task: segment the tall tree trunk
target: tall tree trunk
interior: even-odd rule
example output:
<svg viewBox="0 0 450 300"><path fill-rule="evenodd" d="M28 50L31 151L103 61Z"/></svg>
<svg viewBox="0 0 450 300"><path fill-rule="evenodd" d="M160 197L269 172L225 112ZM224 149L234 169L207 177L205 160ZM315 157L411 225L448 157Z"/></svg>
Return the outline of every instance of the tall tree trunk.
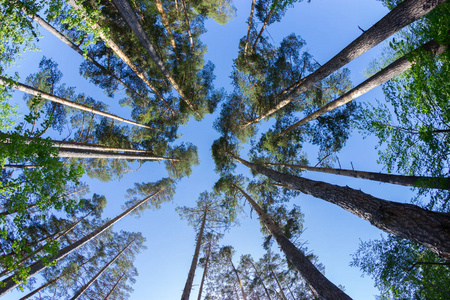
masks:
<svg viewBox="0 0 450 300"><path fill-rule="evenodd" d="M281 173L259 165L254 164L237 157L235 159L253 170L270 178L274 181L280 182L289 188L295 189L303 193L308 194L339 206L361 218L368 221L373 225L386 232L402 238L408 239L422 245L439 256L446 260L450 260L450 213L444 213L429 211L421 208L415 205L395 202L377 198L358 190L347 187L343 187L319 181L312 180L292 175Z"/></svg>
<svg viewBox="0 0 450 300"><path fill-rule="evenodd" d="M177 60L179 60L179 55L177 49L176 41L175 41L173 33L171 29L170 24L168 20L164 11L164 8L161 2L161 0L155 0L155 4L159 13L161 16L162 22L165 28L168 33L174 52L176 56Z"/></svg>
<svg viewBox="0 0 450 300"><path fill-rule="evenodd" d="M283 299L286 300L287 300L286 296L280 283L276 275L271 267L269 266L272 276L275 280L280 290L280 293Z"/></svg>
<svg viewBox="0 0 450 300"><path fill-rule="evenodd" d="M265 28L270 20L271 17L277 6L278 2L278 0L274 0L269 12L264 21L263 25L252 46L251 51L252 52L255 50L257 43L265 29Z"/></svg>
<svg viewBox="0 0 450 300"><path fill-rule="evenodd" d="M71 300L75 300L79 298L98 278L99 277L108 269L108 267L116 261L124 251L125 251L133 244L135 240L132 240L112 259L98 272L97 272L95 276L92 277L90 281L77 291L71 299Z"/></svg>
<svg viewBox="0 0 450 300"><path fill-rule="evenodd" d="M150 82L147 78L146 74L138 69L138 68L131 60L121 49L118 45L103 32L101 26L97 23L92 23L87 15L83 11L82 6L76 3L75 0L69 0L69 4L74 8L80 12L82 17L88 25L98 32L99 36L105 43L124 63L128 65L135 75L141 79L153 92L164 104L174 115L175 112L168 102L164 98L159 92Z"/></svg>
<svg viewBox="0 0 450 300"><path fill-rule="evenodd" d="M304 124L319 117L324 114L353 100L387 81L411 68L413 62L409 61L408 57L418 51L424 51L433 55L436 56L444 52L448 48L446 46L438 44L436 41L432 40L414 51L398 59L357 86L335 100L327 104L323 107L299 121L283 130L280 135L284 135Z"/></svg>
<svg viewBox="0 0 450 300"><path fill-rule="evenodd" d="M421 187L450 190L450 178L448 177L444 178L420 176L408 176L391 174L371 172L343 169L316 167L298 165L288 164L272 164L270 163L266 165L277 165L292 168L303 170L339 175L382 182L400 185L408 186Z"/></svg>
<svg viewBox="0 0 450 300"><path fill-rule="evenodd" d="M204 282L206 278L208 267L209 260L211 251L211 240L208 247L207 257L206 255L206 257L204 269L203 273L199 290L198 295L198 300L201 300L202 291L203 291Z"/></svg>
<svg viewBox="0 0 450 300"><path fill-rule="evenodd" d="M177 159L166 158L157 156L141 155L122 153L111 152L99 151L88 150L65 148L58 148L58 157L71 158L89 158L112 159L125 159L148 160L156 160L160 161L162 160L177 161Z"/></svg>
<svg viewBox="0 0 450 300"><path fill-rule="evenodd" d="M127 273L123 273L119 278L111 289L105 297L104 300L108 300L109 298L117 287L120 282L126 274Z"/></svg>
<svg viewBox="0 0 450 300"><path fill-rule="evenodd" d="M122 152L137 153L146 153L150 155L151 151L138 149L123 148L104 146L103 145L86 143L69 141L64 141L52 140L52 145L55 147L60 147L74 149L88 150L103 151L109 151L107 152L114 151Z"/></svg>
<svg viewBox="0 0 450 300"><path fill-rule="evenodd" d="M236 276L238 284L239 284L243 297L244 300L246 300L246 294L244 290L243 285L238 272L233 263L231 257L229 259L230 266L231 265L234 272Z"/></svg>
<svg viewBox="0 0 450 300"><path fill-rule="evenodd" d="M189 19L188 10L185 0L181 0L182 6L183 6L183 10L185 18L185 21L187 28L188 35L192 53L194 53L194 44L191 30L190 25Z"/></svg>
<svg viewBox="0 0 450 300"><path fill-rule="evenodd" d="M160 70L166 79L170 82L172 86L177 92L193 112L200 116L196 111L190 101L185 95L170 73L167 69L159 56L156 51L152 43L145 32L138 20L135 13L129 4L127 0L112 0L112 1L130 28L135 34L138 38L148 53L151 58Z"/></svg>
<svg viewBox="0 0 450 300"><path fill-rule="evenodd" d="M201 226L199 232L197 239L194 255L191 264L187 279L182 295L181 299L183 300L187 300L189 299L195 274L196 269L199 255L200 251L201 243L202 242L205 225L206 224L207 210L205 210L202 220Z"/></svg>
<svg viewBox="0 0 450 300"><path fill-rule="evenodd" d="M62 277L62 275L61 275L56 278L42 285L38 288L32 291L26 295L20 298L19 300L24 300L29 298L37 293L41 291L58 280L58 279Z"/></svg>
<svg viewBox="0 0 450 300"><path fill-rule="evenodd" d="M56 255L47 259L50 261L57 261L62 259L74 251L99 235L116 223L121 219L140 206L162 191L161 189L155 193L145 198L129 208L125 211L113 219L105 223L105 224L79 240L62 249L60 249ZM13 275L0 282L0 297L4 296L7 293L19 285L21 283L14 280L15 275ZM41 261L37 261L29 266L28 278L35 275L47 268Z"/></svg>
<svg viewBox="0 0 450 300"><path fill-rule="evenodd" d="M263 114L241 126L243 128L260 121L274 113L288 104L300 95L310 89L314 84L328 76L354 59L358 57L404 27L415 21L435 8L439 5L445 2L445 0L406 0L400 4L374 25L363 33L356 39L335 56L310 75L303 79L299 85L281 101L272 108L268 110Z"/></svg>
<svg viewBox="0 0 450 300"><path fill-rule="evenodd" d="M274 222L246 192L237 185L232 186L239 191L247 200L252 207L257 213L260 219L265 225L275 239L286 256L291 262L309 286L320 295L320 299L338 300L343 299L347 300L351 298L326 278L311 262L304 254L303 252L296 248L294 244L283 234L281 230Z"/></svg>
<svg viewBox="0 0 450 300"><path fill-rule="evenodd" d="M255 4L256 0L252 0L252 3L250 15L248 25L248 29L246 41L244 48L244 55L247 55L247 51L248 47L250 33L253 20L253 16Z"/></svg>
<svg viewBox="0 0 450 300"><path fill-rule="evenodd" d="M108 70L102 65L96 61L93 57L89 56L90 55L85 56L85 53L75 44L55 28L44 20L40 16L36 14L37 15L28 15L31 19L40 25L64 43L81 55L87 60L93 64L103 72L107 74L113 78L119 83L132 93L142 98L146 98L141 94L121 80L121 79L112 72Z"/></svg>
<svg viewBox="0 0 450 300"><path fill-rule="evenodd" d="M40 96L45 99L54 102L71 107L87 112L99 115L105 117L123 122L137 126L149 129L156 130L160 131L161 130L149 126L140 124L120 117L115 115L100 111L90 107L71 101L62 98L42 91L34 88L30 86L16 82L14 82L11 87L17 90L36 96ZM0 84L6 86L10 86L10 82L7 78L0 76Z"/></svg>
<svg viewBox="0 0 450 300"><path fill-rule="evenodd" d="M262 284L268 299L269 300L271 300L270 294L268 290L267 289L267 288L264 283L264 281L261 276L259 272L253 262L254 261L250 261L254 270L255 270L255 273L260 280L261 280L261 284Z"/></svg>

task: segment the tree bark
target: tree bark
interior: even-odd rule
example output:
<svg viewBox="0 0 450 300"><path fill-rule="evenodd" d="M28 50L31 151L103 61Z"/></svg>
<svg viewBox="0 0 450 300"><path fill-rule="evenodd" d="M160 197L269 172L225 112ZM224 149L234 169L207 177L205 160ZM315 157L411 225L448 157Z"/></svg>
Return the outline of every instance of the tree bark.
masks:
<svg viewBox="0 0 450 300"><path fill-rule="evenodd" d="M40 25L52 34L57 38L81 55L87 60L103 71L106 75L107 74L113 78L119 83L132 93L142 98L147 98L128 85L112 72L108 70L102 65L95 60L95 59L88 55L85 56L85 53L75 44L55 28L44 20L40 16L36 14L37 15L28 15L31 19Z"/></svg>
<svg viewBox="0 0 450 300"><path fill-rule="evenodd" d="M167 18L162 4L160 0L155 0L155 4L159 13L161 16L162 22L164 26L167 31L175 54L177 58L178 61L179 59L179 55L177 49L176 41L175 41L173 33L171 29L170 24Z"/></svg>
<svg viewBox="0 0 450 300"><path fill-rule="evenodd" d="M54 102L71 107L87 112L99 115L105 117L123 122L137 126L149 129L156 130L160 131L161 130L149 126L140 124L120 117L115 115L100 111L90 107L71 101L62 98L39 90L27 85L15 82L11 87L17 90L36 96L40 96L45 99ZM5 86L9 86L9 81L4 77L0 76L0 84Z"/></svg>
<svg viewBox="0 0 450 300"><path fill-rule="evenodd" d="M187 300L189 299L195 274L196 269L199 255L200 251L201 243L202 242L205 225L206 224L207 210L205 210L202 220L201 226L199 232L196 245L194 255L191 264L187 279L182 295L181 299L183 300Z"/></svg>
<svg viewBox="0 0 450 300"><path fill-rule="evenodd" d="M287 300L286 296L280 283L276 275L271 267L269 266L271 273L275 280L280 290L280 293L283 299L286 300Z"/></svg>
<svg viewBox="0 0 450 300"><path fill-rule="evenodd" d="M446 260L450 260L450 213L445 213L429 211L421 208L415 205L389 201L377 198L358 190L347 187L343 187L319 181L312 180L292 175L281 173L259 165L253 164L238 157L233 157L238 161L255 171L283 184L288 187L324 200L337 205L363 219L368 221L373 225L386 232L402 238L408 239L422 245L439 256Z"/></svg>
<svg viewBox="0 0 450 300"><path fill-rule="evenodd" d="M424 187L429 188L450 190L450 178L448 177L444 178L420 176L410 176L390 174L343 169L328 168L305 166L289 164L272 164L270 163L266 165L277 165L292 168L303 170L339 175L382 182L406 186L417 187Z"/></svg>
<svg viewBox="0 0 450 300"><path fill-rule="evenodd" d="M186 103L193 112L200 116L196 111L190 101L184 94L183 92L172 76L164 65L161 59L157 53L152 43L145 32L138 20L135 13L132 9L127 0L112 0L112 1L130 28L135 34L138 38L148 53L151 58L160 70L166 79L170 82L172 86L181 97Z"/></svg>
<svg viewBox="0 0 450 300"><path fill-rule="evenodd" d="M58 280L62 275L42 285L38 288L32 291L23 297L22 297L18 300L24 300L29 298L35 294L41 291Z"/></svg>
<svg viewBox="0 0 450 300"><path fill-rule="evenodd" d="M181 1L183 8L185 18L185 22L187 27L187 30L189 38L191 49L192 52L194 52L194 44L192 35L190 27L189 17L188 14L188 9L185 0L181 0Z"/></svg>
<svg viewBox="0 0 450 300"><path fill-rule="evenodd" d="M236 276L238 284L239 284L243 297L244 300L246 300L246 294L244 290L243 285L238 272L233 263L231 258L229 258L229 262L232 267L233 270Z"/></svg>
<svg viewBox="0 0 450 300"><path fill-rule="evenodd" d="M439 5L445 2L445 0L406 0L400 4L374 25L363 33L356 39L335 56L310 75L303 79L299 85L281 101L263 114L241 126L242 129L269 116L290 103L297 97L311 88L314 84L328 76L351 61L364 53L389 37L404 27L415 21L435 8Z"/></svg>
<svg viewBox="0 0 450 300"><path fill-rule="evenodd" d="M292 263L308 285L320 296L320 299L338 300L343 299L347 300L351 298L326 278L311 262L304 254L303 252L296 248L294 244L283 234L281 230L273 221L249 195L242 189L238 186L234 185L232 186L239 191L247 200L252 207L257 213L260 219L265 225L275 239L286 256Z"/></svg>
<svg viewBox="0 0 450 300"><path fill-rule="evenodd" d="M171 110L174 115L175 112L170 105L159 92L150 82L147 78L146 74L138 69L138 68L131 60L121 49L118 45L103 32L99 24L90 22L89 18L83 11L82 6L77 4L74 0L69 0L69 4L74 8L80 12L82 17L88 25L94 29L105 43L125 64L127 64L137 77L141 79L153 92L165 105L167 108Z"/></svg>
<svg viewBox="0 0 450 300"><path fill-rule="evenodd" d="M58 148L58 157L71 158L89 158L112 159L125 159L148 160L157 160L159 161L164 160L168 160L173 161L177 159L174 159L156 156L140 155L131 154L100 151L88 150L79 149L63 148Z"/></svg>
<svg viewBox="0 0 450 300"><path fill-rule="evenodd" d="M444 52L448 48L446 46L438 44L436 41L432 40L414 51L398 59L357 86L335 100L327 104L323 107L299 121L283 130L280 135L284 135L306 123L317 118L322 115L353 100L387 81L411 68L413 62L409 61L408 56L418 51L425 51L436 56Z"/></svg>
<svg viewBox="0 0 450 300"><path fill-rule="evenodd" d="M71 300L75 300L79 298L98 278L100 276L108 269L108 267L116 261L124 251L125 251L133 244L135 240L133 240L127 244L115 257L111 260L98 272L97 272L95 276L91 278L91 280L87 283L75 293Z"/></svg>
<svg viewBox="0 0 450 300"><path fill-rule="evenodd" d="M259 272L253 262L254 261L250 261L254 270L255 270L255 273L260 279L266 294L268 298L268 300L271 300L270 294L266 287L264 283L264 281L261 276Z"/></svg>
<svg viewBox="0 0 450 300"><path fill-rule="evenodd" d="M111 289L105 297L104 300L108 300L109 298L117 287L120 282L125 275L127 273L123 273L119 278Z"/></svg>
<svg viewBox="0 0 450 300"><path fill-rule="evenodd" d="M208 247L208 250L205 263L204 269L203 273L199 290L198 295L198 299L196 300L201 300L202 291L203 291L204 282L206 278L207 273L207 269L209 261L211 250L211 240Z"/></svg>
<svg viewBox="0 0 450 300"><path fill-rule="evenodd" d="M161 189L155 193L145 198L134 205L113 219L107 222L103 225L84 237L68 246L58 251L57 255L53 256L48 259L50 261L54 260L57 261L62 259L77 249L85 244L105 231L121 219L156 195L162 191ZM7 293L19 285L20 283L14 281L14 275L13 275L1 281L0 293L0 297L4 296ZM29 266L28 278L35 275L47 268L41 261L37 261Z"/></svg>
<svg viewBox="0 0 450 300"><path fill-rule="evenodd" d="M278 0L274 0L271 8L268 14L265 19L262 27L259 33L256 38L252 47L251 52L252 52L255 50L257 43L265 29L265 28L270 20L270 19L272 15L275 10L278 3Z"/></svg>
<svg viewBox="0 0 450 300"><path fill-rule="evenodd" d="M248 29L246 41L244 48L244 55L247 55L247 51L248 47L250 33L252 24L253 18L254 9L256 0L252 0L252 4L251 9L250 16L248 24Z"/></svg>

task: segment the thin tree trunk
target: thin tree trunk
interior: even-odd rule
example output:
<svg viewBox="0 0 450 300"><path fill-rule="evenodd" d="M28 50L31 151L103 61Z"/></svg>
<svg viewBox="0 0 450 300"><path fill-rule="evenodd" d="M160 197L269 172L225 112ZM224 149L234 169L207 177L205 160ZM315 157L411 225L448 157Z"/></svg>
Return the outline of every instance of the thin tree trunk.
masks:
<svg viewBox="0 0 450 300"><path fill-rule="evenodd" d="M204 282L206 278L208 265L211 251L211 240L208 247L208 250L205 263L204 269L203 273L199 290L198 295L198 300L201 300L201 297L203 289Z"/></svg>
<svg viewBox="0 0 450 300"><path fill-rule="evenodd" d="M377 198L358 190L347 187L343 187L319 181L312 180L278 172L259 165L253 164L238 157L233 157L238 161L255 171L268 177L277 182L281 182L289 188L295 189L339 206L361 218L368 221L373 225L386 232L392 234L401 238L405 238L422 245L441 257L446 260L450 260L450 214L425 210L415 205L389 201Z"/></svg>
<svg viewBox="0 0 450 300"><path fill-rule="evenodd" d="M36 96L40 96L45 99L54 102L71 107L87 112L99 115L105 117L123 122L137 126L149 129L156 130L160 131L161 130L149 126L140 124L120 117L115 115L100 111L90 107L71 101L62 98L39 90L27 85L15 82L11 87L17 90ZM0 84L5 86L9 86L9 80L4 77L0 76Z"/></svg>
<svg viewBox="0 0 450 300"><path fill-rule="evenodd" d="M170 82L172 86L186 103L193 112L200 116L196 111L190 101L184 94L179 86L164 65L161 59L157 53L152 43L145 32L138 20L135 13L129 4L127 0L112 0L112 1L128 25L138 38L148 53L151 58L160 70L166 79Z"/></svg>
<svg viewBox="0 0 450 300"><path fill-rule="evenodd" d="M150 155L151 151L138 149L124 148L113 147L105 146L97 144L92 144L79 142L67 141L62 141L52 140L52 145L55 147L60 147L74 149L88 150L103 151L109 151L107 152L114 151L122 152L137 153L146 153Z"/></svg>
<svg viewBox="0 0 450 300"><path fill-rule="evenodd" d="M435 8L439 5L445 2L445 0L406 0L400 4L374 25L363 33L356 39L335 56L310 75L303 79L300 85L299 85L280 102L260 116L240 126L244 128L261 120L271 115L288 104L300 95L310 89L314 84L328 76L351 61L364 53L389 37L404 27L415 21Z"/></svg>
<svg viewBox="0 0 450 300"><path fill-rule="evenodd" d="M104 300L108 300L109 298L117 287L121 280L122 280L126 273L123 273L119 278L111 289L105 297Z"/></svg>
<svg viewBox="0 0 450 300"><path fill-rule="evenodd" d="M93 64L98 68L113 78L119 83L132 93L142 98L147 98L128 85L112 72L108 70L102 65L96 61L93 57L89 56L90 55L85 56L85 53L75 44L55 28L44 20L40 16L36 14L37 15L28 15L29 17L48 31L52 34L57 38L81 55L87 60Z"/></svg>
<svg viewBox="0 0 450 300"><path fill-rule="evenodd" d="M177 58L178 61L179 59L179 55L177 49L176 41L175 41L173 33L171 29L170 24L168 20L164 11L164 8L160 0L155 0L155 3L158 11L161 16L162 22L164 26L167 31L175 54Z"/></svg>
<svg viewBox="0 0 450 300"><path fill-rule="evenodd" d="M140 155L131 154L100 151L87 150L66 148L58 148L58 157L71 158L89 158L112 159L125 159L148 160L157 160L159 161L164 160L173 161L177 161L177 159L168 158L156 156Z"/></svg>
<svg viewBox="0 0 450 300"><path fill-rule="evenodd" d="M327 104L323 107L299 121L283 130L280 135L284 135L306 123L317 118L322 115L355 99L387 81L411 68L413 62L409 61L408 57L412 54L419 51L424 51L433 55L436 56L444 52L448 47L440 44L433 40L428 42L419 48L408 54L398 59L366 80L365 81L346 93L335 100Z"/></svg>
<svg viewBox="0 0 450 300"><path fill-rule="evenodd" d="M292 300L296 300L296 299L290 287L288 286L290 285L287 285L289 292L292 298Z"/></svg>
<svg viewBox="0 0 450 300"><path fill-rule="evenodd" d="M271 17L277 6L278 2L278 0L274 0L271 8L268 14L265 19L262 27L259 33L256 38L252 47L251 52L252 52L255 50L257 43L265 29L265 28L270 20Z"/></svg>
<svg viewBox="0 0 450 300"><path fill-rule="evenodd" d="M91 280L87 283L75 293L71 300L75 300L79 298L98 278L99 277L108 269L108 267L116 261L124 251L125 251L133 244L135 240L134 239L126 245L119 253L102 268L95 276L91 278Z"/></svg>
<svg viewBox="0 0 450 300"><path fill-rule="evenodd" d="M408 176L391 174L371 172L353 170L343 169L328 168L305 166L289 164L272 164L270 163L266 165L277 165L292 168L303 170L339 175L382 182L400 185L416 187L421 187L450 190L450 178L448 177L444 178L420 176Z"/></svg>
<svg viewBox="0 0 450 300"><path fill-rule="evenodd" d="M181 1L183 8L185 19L185 23L186 23L188 35L192 53L194 53L194 44L192 35L190 27L188 12L188 10L187 6L185 2L185 0L181 0Z"/></svg>
<svg viewBox="0 0 450 300"><path fill-rule="evenodd" d="M198 236L194 254L191 264L187 279L182 295L181 299L184 300L188 300L190 296L191 291L194 278L200 251L201 243L202 242L205 225L206 224L207 210L205 210L202 220L202 221Z"/></svg>
<svg viewBox="0 0 450 300"><path fill-rule="evenodd" d="M320 299L338 300L343 299L347 300L351 298L326 278L311 262L304 254L303 252L296 248L294 244L283 234L281 230L273 221L249 195L244 190L234 184L233 187L239 191L247 200L252 207L257 213L260 219L265 225L277 242L282 250L309 286L320 295Z"/></svg>
<svg viewBox="0 0 450 300"><path fill-rule="evenodd" d="M271 273L277 284L280 290L280 293L283 299L286 300L287 300L286 296L280 283L276 275L271 267L269 266Z"/></svg>
<svg viewBox="0 0 450 300"><path fill-rule="evenodd" d="M260 279L266 294L268 298L268 300L271 300L270 294L266 287L264 283L264 281L260 275L260 274L253 262L250 260L251 263L253 268L254 269L256 274Z"/></svg>
<svg viewBox="0 0 450 300"><path fill-rule="evenodd" d="M135 74L138 77L147 85L160 100L164 103L167 108L171 110L174 115L175 112L168 102L164 98L159 92L150 82L147 78L145 73L140 71L138 68L131 60L121 49L118 45L103 32L101 27L98 23L94 23L90 22L89 18L83 11L82 6L76 3L75 0L69 0L69 4L74 8L80 12L82 17L88 25L94 29L105 43L124 63L128 65Z"/></svg>
<svg viewBox="0 0 450 300"><path fill-rule="evenodd" d="M247 51L248 47L250 33L253 20L253 16L255 4L256 0L252 0L252 4L251 9L250 16L248 24L248 29L246 41L244 48L244 55L247 55Z"/></svg>
<svg viewBox="0 0 450 300"><path fill-rule="evenodd" d="M47 259L50 261L54 260L57 261L62 259L74 251L99 235L116 223L121 219L156 195L162 191L161 189L155 193L145 198L129 208L125 211L113 219L107 222L102 226L98 228L89 234L72 244L62 249L60 249L56 255ZM21 283L14 280L15 274L1 281L0 293L0 297L4 296L7 293L19 285ZM29 266L28 278L37 274L47 268L41 261L37 261Z"/></svg>
<svg viewBox="0 0 450 300"><path fill-rule="evenodd" d="M24 300L29 298L35 294L41 291L58 280L58 279L62 277L62 275L61 275L56 278L42 285L38 288L32 291L26 295L19 299L20 300Z"/></svg>
<svg viewBox="0 0 450 300"><path fill-rule="evenodd" d="M244 300L248 299L246 298L246 294L244 290L243 285L238 272L233 263L230 257L229 261L236 276L238 284L239 284L243 297Z"/></svg>

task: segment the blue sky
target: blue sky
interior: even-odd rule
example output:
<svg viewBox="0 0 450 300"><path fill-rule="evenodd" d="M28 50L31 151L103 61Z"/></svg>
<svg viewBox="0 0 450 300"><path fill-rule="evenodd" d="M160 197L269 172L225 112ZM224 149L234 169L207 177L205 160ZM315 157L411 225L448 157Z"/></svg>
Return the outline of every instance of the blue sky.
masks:
<svg viewBox="0 0 450 300"><path fill-rule="evenodd" d="M211 190L213 183L218 179L210 153L210 146L219 135L211 127L219 112L208 116L200 122L192 121L179 132L183 134L181 141L190 142L198 147L200 165L194 168L192 175L179 183L173 203L166 204L159 210L145 212L141 218L128 217L115 226L116 230L142 231L147 240L147 249L139 255L135 263L140 275L137 279L131 299L180 299L194 250L194 230L179 218L174 209L178 206L194 206L199 194L206 190ZM350 255L356 251L360 240L376 239L383 233L368 223L332 204L301 194L290 203L300 205L305 217L305 232L302 237L309 249L314 251L325 268L326 275L333 283L345 286L347 292L353 299L372 299L378 293L369 277L362 278L359 269L349 267ZM323 64L362 33L358 27L367 29L387 13L387 9L376 0L314 0L310 3L299 3L289 10L281 22L269 26L268 31L276 44L291 32L300 35L307 43L306 47L318 62ZM119 97L112 99L106 97L100 89L90 84L78 74L78 67L82 59L79 55L41 29L43 36L39 44L41 52L27 54L16 69L23 80L29 74L36 71L42 55L53 58L58 64L64 75L63 82L110 105L110 111L123 117L129 117L129 110L118 105ZM232 60L236 57L238 40L247 33L247 21L252 1L234 0L238 16L223 27L212 21L206 21L207 32L201 39L208 48L206 58L215 64L216 86L231 90L229 75L232 69ZM147 182L157 180L167 175L162 163L147 163L138 171L126 175L119 181L104 183L86 178L92 193L104 194L108 200L104 217L112 217L120 213L126 191L136 182ZM236 251L235 260L242 254L251 253L255 259L262 255L262 237L259 231L259 223L254 215L250 220L248 207L245 215L240 218L241 225L230 230L222 241L222 245L233 245ZM355 131L344 149L338 155L342 168L351 168L351 162L357 170L381 172L383 168L376 164L377 154L375 149L376 141L369 138L364 140ZM305 177L356 188L383 199L406 202L412 197L408 188L324 174L305 173ZM381 47L376 47L348 65L354 86L364 80L363 73L370 62L380 54ZM357 100L369 102L383 97L378 87ZM201 272L198 268L191 297L196 298ZM16 93L16 101L25 108L21 93ZM309 153L310 160L314 161L316 154L311 146ZM18 293L6 295L5 299L17 299ZM248 175L244 168L238 168L244 172Z"/></svg>

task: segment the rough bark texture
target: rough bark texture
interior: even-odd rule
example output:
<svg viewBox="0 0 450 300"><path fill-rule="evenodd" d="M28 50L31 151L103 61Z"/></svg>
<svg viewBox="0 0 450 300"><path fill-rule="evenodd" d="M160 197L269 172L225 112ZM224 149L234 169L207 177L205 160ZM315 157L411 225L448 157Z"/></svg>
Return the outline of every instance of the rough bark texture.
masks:
<svg viewBox="0 0 450 300"><path fill-rule="evenodd" d="M57 254L49 259L49 262L53 260L57 261L64 258L72 252L85 244L102 233L121 219L140 206L159 193L161 190L145 198L126 210L121 214L114 218L84 237L70 245L64 248L59 250ZM19 285L19 283L16 283L13 279L14 274L1 282L2 287L0 287L0 297L4 296L7 293ZM32 277L47 268L40 260L29 266L28 277Z"/></svg>
<svg viewBox="0 0 450 300"><path fill-rule="evenodd" d="M112 0L112 1L122 16L125 21L138 38L143 46L147 51L150 57L154 62L160 70L166 79L170 82L172 86L182 98L194 113L198 114L192 105L165 66L156 51L152 43L143 29L137 18L135 13L129 4L127 0Z"/></svg>
<svg viewBox="0 0 450 300"><path fill-rule="evenodd" d="M273 221L247 193L235 184L233 187L237 189L247 200L252 207L257 213L260 219L265 225L275 239L286 256L295 267L308 285L319 295L321 299L338 300L343 299L347 300L351 298L326 278L311 262L304 254L303 252L296 248L294 244L285 236L277 225Z"/></svg>
<svg viewBox="0 0 450 300"><path fill-rule="evenodd" d="M133 244L135 240L133 240L127 244L120 252L103 267L100 271L96 273L96 275L91 278L88 283L87 283L75 293L71 300L75 300L79 298L98 278L100 276L108 269L108 267L116 261L124 251L125 251Z"/></svg>
<svg viewBox="0 0 450 300"><path fill-rule="evenodd" d="M408 56L403 56L372 76L368 79L343 95L318 110L292 125L282 131L281 135L284 135L298 127L310 121L315 119L324 114L353 100L385 82L411 68L412 62L408 60ZM430 41L418 49L417 50L425 51L431 53L436 56L444 52L448 47L441 45L434 41Z"/></svg>
<svg viewBox="0 0 450 300"><path fill-rule="evenodd" d="M357 178L389 183L394 184L408 186L425 187L430 188L443 189L450 190L450 178L442 178L419 176L409 176L389 174L372 172L361 171L344 169L340 169L316 167L306 166L287 164L267 164L270 165L280 165L291 168L310 171L319 172L352 177Z"/></svg>
<svg viewBox="0 0 450 300"><path fill-rule="evenodd" d="M252 24L253 18L254 9L256 0L252 0L252 3L250 15L248 25L248 29L246 41L244 48L244 55L248 54L247 53L248 46L250 33Z"/></svg>
<svg viewBox="0 0 450 300"><path fill-rule="evenodd" d="M150 126L144 125L125 119L115 115L100 111L90 107L55 96L39 90L27 85L15 82L12 88L35 96L40 96L45 99L54 102L71 107L84 111L102 116L137 126L149 129L155 129ZM0 84L5 86L9 86L8 80L4 77L0 76Z"/></svg>
<svg viewBox="0 0 450 300"><path fill-rule="evenodd" d="M356 39L330 60L304 79L300 85L299 85L281 101L265 113L241 126L242 129L271 115L291 102L297 97L311 88L314 84L328 76L351 61L364 53L389 37L398 31L431 11L439 5L445 2L445 0L407 0L400 4L374 25L363 33Z"/></svg>
<svg viewBox="0 0 450 300"><path fill-rule="evenodd" d="M191 264L187 279L182 295L181 299L184 300L188 300L190 296L191 291L194 278L199 256L201 244L203 237L204 230L206 222L207 212L207 210L205 210L202 220L201 226L199 232L197 239L194 255Z"/></svg>
<svg viewBox="0 0 450 300"><path fill-rule="evenodd" d="M234 157L238 161L257 172L266 176L277 182L279 182L288 187L324 200L337 205L363 219L368 221L373 225L386 232L402 238L405 238L424 246L439 256L446 260L450 260L450 214L430 211L421 208L415 205L383 200L349 187L343 187L319 181L312 180L292 175L281 173L259 165L253 164L240 158Z"/></svg>
<svg viewBox="0 0 450 300"><path fill-rule="evenodd" d="M167 18L162 4L160 0L155 0L155 4L159 13L161 16L162 22L164 26L167 31L175 54L177 58L177 61L179 58L179 54L178 56L176 41L175 41L173 33L171 29L170 24Z"/></svg>
<svg viewBox="0 0 450 300"><path fill-rule="evenodd" d="M160 100L164 103L166 107L172 111L172 113L175 113L168 103L154 86L150 82L147 78L146 74L138 69L138 68L131 60L121 49L118 45L103 32L101 27L96 23L90 22L89 18L86 14L82 13L82 16L87 24L93 28L97 33L98 31L99 36L105 43L124 63L128 65L133 72L147 85ZM74 0L69 0L69 4L77 10L81 12L83 10L81 6L77 4Z"/></svg>
<svg viewBox="0 0 450 300"><path fill-rule="evenodd" d="M87 60L103 71L104 73L109 75L128 90L134 94L144 98L146 98L124 82L112 72L108 70L103 66L92 58L90 55L84 56L84 52L80 48L61 33L58 30L48 23L38 15L29 15L29 17L44 28L51 33L57 38L81 55Z"/></svg>

